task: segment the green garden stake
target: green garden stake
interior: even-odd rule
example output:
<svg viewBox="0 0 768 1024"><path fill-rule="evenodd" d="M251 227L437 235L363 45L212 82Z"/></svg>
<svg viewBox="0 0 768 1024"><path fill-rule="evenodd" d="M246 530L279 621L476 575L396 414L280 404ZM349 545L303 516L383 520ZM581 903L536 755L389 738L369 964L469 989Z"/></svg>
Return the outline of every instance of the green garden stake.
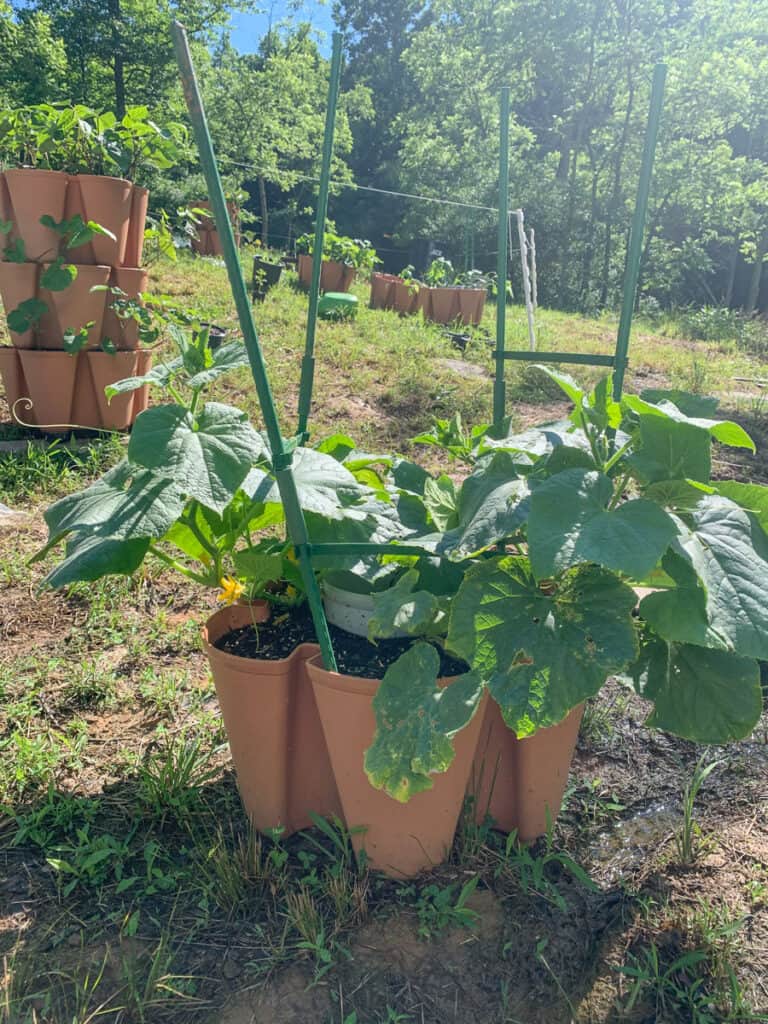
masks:
<svg viewBox="0 0 768 1024"><path fill-rule="evenodd" d="M302 362L299 393L297 434L300 444L308 439L308 422L311 409L315 363L314 353L325 228L327 213L336 116L340 82L342 50L342 35L336 31L333 35L333 45L321 169L316 220L313 261L306 332L305 351Z"/></svg>
<svg viewBox="0 0 768 1024"><path fill-rule="evenodd" d="M655 153L659 129L667 68L666 64L656 64L652 84L649 117L647 126L635 209L630 234L625 273L622 309L617 339L613 388L614 401L619 401L622 394L627 361L632 321L639 277L643 238Z"/></svg>
<svg viewBox="0 0 768 1024"><path fill-rule="evenodd" d="M306 526L291 467L292 452L282 435L255 324L213 149L185 30L178 21L171 24L171 33L182 81L185 100L194 132L233 295L271 450L276 479L283 504L288 535L295 547L325 668L336 671L336 663L318 585L313 570Z"/></svg>
<svg viewBox="0 0 768 1024"><path fill-rule="evenodd" d="M500 140L498 238L497 285L496 364L493 398L493 423L496 428L500 428L504 420L506 403L505 368L506 309L506 294L508 259L509 179L509 130L510 108L510 88L506 86L501 90L500 109Z"/></svg>

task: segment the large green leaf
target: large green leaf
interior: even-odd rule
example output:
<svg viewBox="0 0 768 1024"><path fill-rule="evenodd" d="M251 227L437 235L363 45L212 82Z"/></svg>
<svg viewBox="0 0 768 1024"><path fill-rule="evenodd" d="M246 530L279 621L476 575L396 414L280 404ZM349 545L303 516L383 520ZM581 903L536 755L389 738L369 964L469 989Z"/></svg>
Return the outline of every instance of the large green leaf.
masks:
<svg viewBox="0 0 768 1024"><path fill-rule="evenodd" d="M117 395L137 390L145 385L154 385L165 388L182 369L184 365L180 357L165 363L159 363L152 367L145 375L126 378L105 387L105 393L108 399Z"/></svg>
<svg viewBox="0 0 768 1024"><path fill-rule="evenodd" d="M302 510L326 519L337 520L343 519L349 506L359 503L371 494L369 489L359 484L351 473L333 457L309 448L298 448L294 451L292 472ZM273 480L267 478L254 493L254 499L268 503L281 503L279 488Z"/></svg>
<svg viewBox="0 0 768 1024"><path fill-rule="evenodd" d="M761 715L762 703L759 668L756 661L727 652L711 650L687 644L668 644L660 640L643 645L641 656L630 672L637 689L655 704L646 724L699 743L726 743L743 738L753 730Z"/></svg>
<svg viewBox="0 0 768 1024"><path fill-rule="evenodd" d="M718 397L712 396L695 394L676 389L644 389L640 394L640 398L647 403L658 405L665 402L673 403L687 417L710 417L716 413L719 405Z"/></svg>
<svg viewBox="0 0 768 1024"><path fill-rule="evenodd" d="M632 589L606 570L596 567L584 567L568 574L554 586L542 590L524 559L508 557L480 562L468 572L453 603L448 638L449 649L464 657L490 687L509 727L522 737L562 720L570 709L598 691L609 674L621 670L636 657L635 629L631 613L637 600Z"/></svg>
<svg viewBox="0 0 768 1024"><path fill-rule="evenodd" d="M748 511L752 512L764 530L768 531L768 487L756 484L749 484L732 481L718 481L714 486L719 494L729 499Z"/></svg>
<svg viewBox="0 0 768 1024"><path fill-rule="evenodd" d="M47 509L45 516L51 540L71 532L83 532L120 539L127 539L140 537L161 538L184 510L185 499L181 489L172 481L153 472L132 466L124 459L99 480L83 491L62 498Z"/></svg>
<svg viewBox="0 0 768 1024"><path fill-rule="evenodd" d="M426 480L424 490L424 504L438 530L443 532L455 526L457 521L457 499L455 485L448 475L442 475L436 479L430 478Z"/></svg>
<svg viewBox="0 0 768 1024"><path fill-rule="evenodd" d="M678 520L679 537L674 548L688 561L699 578L706 593L706 606L710 627L727 640L732 650L746 657L766 659L768 654L768 538L759 524L751 515L729 499L716 495L705 495L694 509Z"/></svg>
<svg viewBox="0 0 768 1024"><path fill-rule="evenodd" d="M517 476L514 454L504 451L499 451L480 460L472 474L466 478L459 493L457 507L458 525L447 533L435 546L436 551L456 560L465 558L515 534L527 520L530 493L527 481Z"/></svg>
<svg viewBox="0 0 768 1024"><path fill-rule="evenodd" d="M711 477L711 443L709 433L700 427L688 422L678 422L665 416L641 415L640 420L640 437L642 446L639 451L628 457L627 461L642 482L647 483L669 480L689 479L706 483Z"/></svg>
<svg viewBox="0 0 768 1024"><path fill-rule="evenodd" d="M217 403L207 403L196 418L181 406L174 404L161 405L146 411L136 420L128 447L128 460L150 469L156 469L183 486L187 494L219 512L227 505L245 479L253 463L264 454L262 439L248 421L246 414L235 408Z"/></svg>
<svg viewBox="0 0 768 1024"><path fill-rule="evenodd" d="M647 595L640 603L639 612L641 616L659 637L672 642L692 644L715 649L729 650L731 646L727 638L720 635L709 623L706 606L706 594L690 564L678 554L670 550L662 561L662 569L676 585Z"/></svg>
<svg viewBox="0 0 768 1024"><path fill-rule="evenodd" d="M593 562L640 579L651 571L676 535L676 526L671 517L654 503L643 499L630 500L609 511L607 506L613 495L613 485L603 473L581 469L568 469L539 484L532 493L528 529L529 553L534 574L542 580L583 562Z"/></svg>
<svg viewBox="0 0 768 1024"><path fill-rule="evenodd" d="M404 634L413 635L425 635L431 632L440 616L440 605L437 598L427 590L415 590L419 577L419 572L412 568L400 577L393 586L383 591L373 593L374 610L368 629L369 639L388 638Z"/></svg>
<svg viewBox="0 0 768 1024"><path fill-rule="evenodd" d="M213 352L211 365L192 376L186 384L192 388L200 388L210 384L232 370L248 366L249 362L246 348L242 342L234 342L222 346Z"/></svg>
<svg viewBox="0 0 768 1024"><path fill-rule="evenodd" d="M75 535L66 547L66 557L46 577L43 583L55 589L79 581L95 581L106 575L130 575L140 566L149 548L150 543L149 539L139 539L123 540L106 537Z"/></svg>
<svg viewBox="0 0 768 1024"><path fill-rule="evenodd" d="M386 792L400 802L407 802L414 794L433 788L432 773L445 771L453 761L455 754L451 738L469 723L480 704L483 688L479 678L473 673L465 674L445 687L438 686L439 656L434 647L422 641L405 652L387 671L373 700L377 728L373 743L365 755L365 769L373 786Z"/></svg>
<svg viewBox="0 0 768 1024"><path fill-rule="evenodd" d="M755 445L752 439L740 425L732 421L722 421L696 416L687 416L675 403L668 401L662 401L657 404L650 403L635 395L625 395L622 401L623 406L642 416L649 416L695 426L707 431L713 438L729 446L746 448L754 452Z"/></svg>

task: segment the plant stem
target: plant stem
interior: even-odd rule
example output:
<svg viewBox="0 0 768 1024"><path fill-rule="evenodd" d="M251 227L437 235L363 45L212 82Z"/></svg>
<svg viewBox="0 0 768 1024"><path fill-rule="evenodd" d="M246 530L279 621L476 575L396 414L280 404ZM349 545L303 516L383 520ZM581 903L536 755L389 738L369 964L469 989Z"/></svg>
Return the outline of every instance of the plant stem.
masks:
<svg viewBox="0 0 768 1024"><path fill-rule="evenodd" d="M622 495L631 476L631 472L629 469L620 479L613 496L608 506L608 511L613 510L621 499Z"/></svg>
<svg viewBox="0 0 768 1024"><path fill-rule="evenodd" d="M204 586L209 587L210 583L209 579L195 572L165 553L155 545L151 544L148 550L156 557L170 567L184 575L188 578Z"/></svg>
<svg viewBox="0 0 768 1024"><path fill-rule="evenodd" d="M605 464L602 470L607 474L626 452L632 447L635 440L631 439L615 452Z"/></svg>

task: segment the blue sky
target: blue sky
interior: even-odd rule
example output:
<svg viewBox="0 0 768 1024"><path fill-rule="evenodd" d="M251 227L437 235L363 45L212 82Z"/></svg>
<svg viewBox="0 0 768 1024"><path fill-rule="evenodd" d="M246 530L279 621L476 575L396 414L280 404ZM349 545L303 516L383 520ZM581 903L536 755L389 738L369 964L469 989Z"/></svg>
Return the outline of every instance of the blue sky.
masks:
<svg viewBox="0 0 768 1024"><path fill-rule="evenodd" d="M261 6L265 9L263 14L250 14L236 13L232 15L232 42L242 52L251 52L257 48L260 39L268 29L270 21L270 6L272 10L272 20L273 24L289 16L299 21L309 21L315 28L324 31L327 36L321 42L321 51L330 52L330 36L333 26L331 3L322 4L315 0L305 0L298 6L298 10L292 10L294 5L284 0L263 0Z"/></svg>

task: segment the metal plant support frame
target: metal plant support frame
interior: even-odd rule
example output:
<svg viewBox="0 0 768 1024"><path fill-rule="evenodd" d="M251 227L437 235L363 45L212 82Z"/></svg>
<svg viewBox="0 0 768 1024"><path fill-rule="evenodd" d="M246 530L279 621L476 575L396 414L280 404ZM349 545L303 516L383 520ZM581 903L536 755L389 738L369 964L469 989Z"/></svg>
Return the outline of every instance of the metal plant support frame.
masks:
<svg viewBox="0 0 768 1024"><path fill-rule="evenodd" d="M630 233L625 272L622 308L614 356L600 354L511 350L505 349L506 276L507 272L508 162L509 113L508 92L502 90L501 113L498 292L497 303L496 373L494 387L493 420L496 429L502 426L506 407L505 360L546 363L563 363L610 367L613 371L613 397L617 402L621 398L628 359L629 342L641 262L643 237L657 140L661 116L667 67L658 63L654 70L648 119L635 208Z"/></svg>
<svg viewBox="0 0 768 1024"><path fill-rule="evenodd" d="M273 467L284 510L287 534L296 551L324 665L329 672L338 670L313 563L314 556L361 556L374 554L429 555L420 545L363 543L357 542L311 544L292 469L293 451L307 440L313 386L315 329L341 61L341 34L333 33L333 51L318 203L309 314L301 379L298 432L289 439L282 434L242 270L185 31L181 23L173 22L171 31L187 106L196 140L231 287L272 454ZM526 358L541 361L568 361L621 367L620 395L624 364L619 361L620 350L625 363L639 267L643 229L662 96L665 67L659 65L656 70L648 132L628 258L628 272L616 357L541 353L517 353L505 351L509 195L509 87L501 89L500 175L496 379L494 387L494 423L503 421L505 401L504 361L508 358Z"/></svg>

